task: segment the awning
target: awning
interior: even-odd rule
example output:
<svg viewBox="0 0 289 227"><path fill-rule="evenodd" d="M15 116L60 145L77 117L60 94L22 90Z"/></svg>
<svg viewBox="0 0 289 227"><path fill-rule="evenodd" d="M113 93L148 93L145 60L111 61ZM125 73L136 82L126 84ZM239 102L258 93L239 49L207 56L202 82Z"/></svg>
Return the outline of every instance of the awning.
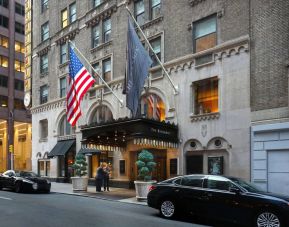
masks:
<svg viewBox="0 0 289 227"><path fill-rule="evenodd" d="M58 141L57 143L48 155L49 158L51 158L55 156L64 156L75 143L75 142L74 138L73 140L68 140Z"/></svg>
<svg viewBox="0 0 289 227"><path fill-rule="evenodd" d="M79 154L90 155L95 154L99 154L102 152L99 150L95 149L81 148L78 153Z"/></svg>

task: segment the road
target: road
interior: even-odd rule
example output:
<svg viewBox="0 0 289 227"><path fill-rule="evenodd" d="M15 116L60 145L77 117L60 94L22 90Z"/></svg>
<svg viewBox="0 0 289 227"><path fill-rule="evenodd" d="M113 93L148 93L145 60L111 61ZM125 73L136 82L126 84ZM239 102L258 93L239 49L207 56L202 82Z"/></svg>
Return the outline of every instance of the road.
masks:
<svg viewBox="0 0 289 227"><path fill-rule="evenodd" d="M99 227L110 227L114 226L121 227L170 227L196 227L202 225L193 224L189 221L179 220L167 220L162 218L158 215L158 211L143 205L130 204L119 202L77 196L58 194L54 193L48 194L19 194L8 191L0 191L0 226L3 227Z"/></svg>

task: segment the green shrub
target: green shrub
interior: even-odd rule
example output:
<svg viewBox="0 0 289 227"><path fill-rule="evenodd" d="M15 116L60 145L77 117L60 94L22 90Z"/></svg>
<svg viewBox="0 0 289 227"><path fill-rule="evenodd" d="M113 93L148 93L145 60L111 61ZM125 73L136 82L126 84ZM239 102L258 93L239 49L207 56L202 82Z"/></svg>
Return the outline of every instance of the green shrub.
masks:
<svg viewBox="0 0 289 227"><path fill-rule="evenodd" d="M152 179L152 173L156 165L155 161L154 163L154 159L153 154L146 150L142 150L140 154L139 152L138 159L136 162L136 164L138 168L138 175L139 179L146 181L148 181Z"/></svg>
<svg viewBox="0 0 289 227"><path fill-rule="evenodd" d="M85 156L81 154L77 154L75 162L72 166L72 167L75 171L75 176L81 177L87 175L87 164Z"/></svg>

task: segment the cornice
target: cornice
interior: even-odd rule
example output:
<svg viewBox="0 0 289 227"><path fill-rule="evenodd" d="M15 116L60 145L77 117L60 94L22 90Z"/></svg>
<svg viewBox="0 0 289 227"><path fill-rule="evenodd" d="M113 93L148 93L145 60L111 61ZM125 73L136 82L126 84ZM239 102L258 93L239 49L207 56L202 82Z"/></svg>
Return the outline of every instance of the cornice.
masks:
<svg viewBox="0 0 289 227"><path fill-rule="evenodd" d="M39 51L37 53L38 56L41 56L48 53L51 48L51 46L49 45Z"/></svg>
<svg viewBox="0 0 289 227"><path fill-rule="evenodd" d="M55 41L56 45L60 45L67 42L69 40L70 40L74 39L77 34L78 34L80 30L79 28L75 28L74 30L70 31L67 33L63 35Z"/></svg>
<svg viewBox="0 0 289 227"><path fill-rule="evenodd" d="M204 1L207 1L205 0L188 0L189 4L193 7Z"/></svg>
<svg viewBox="0 0 289 227"><path fill-rule="evenodd" d="M113 13L117 11L117 5L115 4L111 6L107 9L106 9L94 16L89 20L84 23L89 27L89 26L93 26L97 24L102 20L110 17L112 14Z"/></svg>
<svg viewBox="0 0 289 227"><path fill-rule="evenodd" d="M44 112L55 109L60 108L60 107L65 108L66 104L66 102L65 98L60 98L62 99L58 99L51 102L47 103L34 107L31 108L31 114L35 114L39 113Z"/></svg>

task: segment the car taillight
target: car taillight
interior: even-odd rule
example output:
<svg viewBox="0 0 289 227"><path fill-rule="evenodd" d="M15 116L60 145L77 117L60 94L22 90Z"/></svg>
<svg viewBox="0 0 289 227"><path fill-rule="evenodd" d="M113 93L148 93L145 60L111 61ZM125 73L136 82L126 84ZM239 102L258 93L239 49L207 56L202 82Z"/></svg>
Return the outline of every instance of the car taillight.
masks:
<svg viewBox="0 0 289 227"><path fill-rule="evenodd" d="M152 185L149 187L149 191L151 191L157 188L155 187L157 186Z"/></svg>

